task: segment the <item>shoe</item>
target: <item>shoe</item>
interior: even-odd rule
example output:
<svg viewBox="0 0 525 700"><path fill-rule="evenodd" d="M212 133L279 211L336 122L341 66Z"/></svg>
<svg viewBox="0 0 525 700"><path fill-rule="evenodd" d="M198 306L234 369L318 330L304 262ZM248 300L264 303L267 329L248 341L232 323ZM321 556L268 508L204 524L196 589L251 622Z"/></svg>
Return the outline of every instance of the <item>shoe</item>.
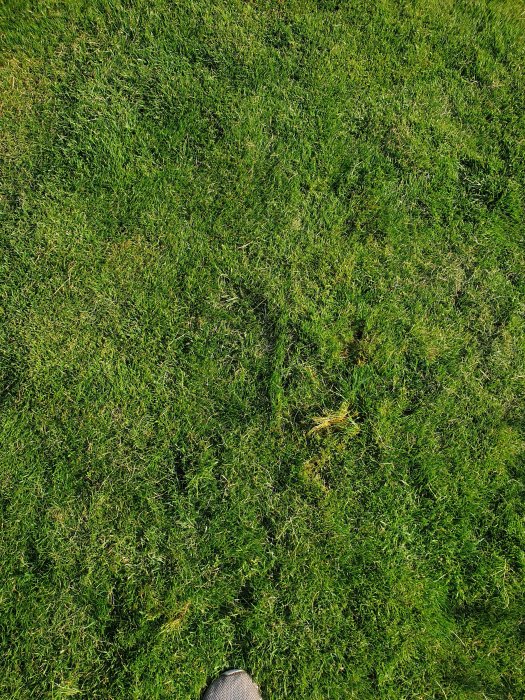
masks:
<svg viewBox="0 0 525 700"><path fill-rule="evenodd" d="M222 674L209 686L204 695L202 700L262 700L258 687L244 670L232 669Z"/></svg>

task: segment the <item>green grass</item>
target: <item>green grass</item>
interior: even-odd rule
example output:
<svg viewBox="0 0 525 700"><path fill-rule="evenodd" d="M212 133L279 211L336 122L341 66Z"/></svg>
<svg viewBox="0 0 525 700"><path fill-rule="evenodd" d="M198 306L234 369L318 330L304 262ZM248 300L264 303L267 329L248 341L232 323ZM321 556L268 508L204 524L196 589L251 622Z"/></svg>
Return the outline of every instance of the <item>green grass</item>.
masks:
<svg viewBox="0 0 525 700"><path fill-rule="evenodd" d="M523 2L318 0L125 0L77 2L4 0L0 12L0 182L1 186L0 349L1 404L0 693L1 698L194 699L223 668L242 665L254 675L268 700L525 698L525 245L525 19ZM338 413L352 417L311 433L315 417Z"/></svg>

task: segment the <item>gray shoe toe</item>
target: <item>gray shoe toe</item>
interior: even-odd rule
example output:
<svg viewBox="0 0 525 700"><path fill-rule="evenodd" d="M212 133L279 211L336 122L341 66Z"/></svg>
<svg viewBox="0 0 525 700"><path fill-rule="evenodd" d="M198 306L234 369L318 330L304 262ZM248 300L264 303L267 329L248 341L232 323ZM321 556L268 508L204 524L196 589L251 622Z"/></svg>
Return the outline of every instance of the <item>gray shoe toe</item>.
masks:
<svg viewBox="0 0 525 700"><path fill-rule="evenodd" d="M234 669L224 673L211 684L203 696L203 700L262 700L257 686L246 672L238 669Z"/></svg>

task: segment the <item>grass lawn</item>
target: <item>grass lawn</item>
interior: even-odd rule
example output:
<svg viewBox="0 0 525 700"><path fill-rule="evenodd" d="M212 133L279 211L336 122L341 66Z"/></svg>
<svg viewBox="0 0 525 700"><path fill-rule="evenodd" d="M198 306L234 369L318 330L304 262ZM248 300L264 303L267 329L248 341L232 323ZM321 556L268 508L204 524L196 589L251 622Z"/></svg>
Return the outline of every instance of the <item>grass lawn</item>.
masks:
<svg viewBox="0 0 525 700"><path fill-rule="evenodd" d="M522 699L525 694L525 8L519 0L63 0L3 0L0 11L0 649L1 699L197 700L211 678L227 667L241 666L253 673L267 700Z"/></svg>

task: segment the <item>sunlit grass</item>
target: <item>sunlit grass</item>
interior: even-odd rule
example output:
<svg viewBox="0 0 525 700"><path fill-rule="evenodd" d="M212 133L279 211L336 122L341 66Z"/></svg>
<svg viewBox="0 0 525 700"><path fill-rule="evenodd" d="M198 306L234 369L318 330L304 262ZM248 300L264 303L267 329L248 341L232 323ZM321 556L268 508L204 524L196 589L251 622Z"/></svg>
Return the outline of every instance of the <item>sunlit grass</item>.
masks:
<svg viewBox="0 0 525 700"><path fill-rule="evenodd" d="M0 542L1 697L8 699L78 697L93 699L199 698L209 680L226 667L247 667L269 700L524 698L524 306L525 64L523 9L518 2L339 2L329 0L64 2L8 0L0 7L0 398L0 479L2 506Z"/></svg>

